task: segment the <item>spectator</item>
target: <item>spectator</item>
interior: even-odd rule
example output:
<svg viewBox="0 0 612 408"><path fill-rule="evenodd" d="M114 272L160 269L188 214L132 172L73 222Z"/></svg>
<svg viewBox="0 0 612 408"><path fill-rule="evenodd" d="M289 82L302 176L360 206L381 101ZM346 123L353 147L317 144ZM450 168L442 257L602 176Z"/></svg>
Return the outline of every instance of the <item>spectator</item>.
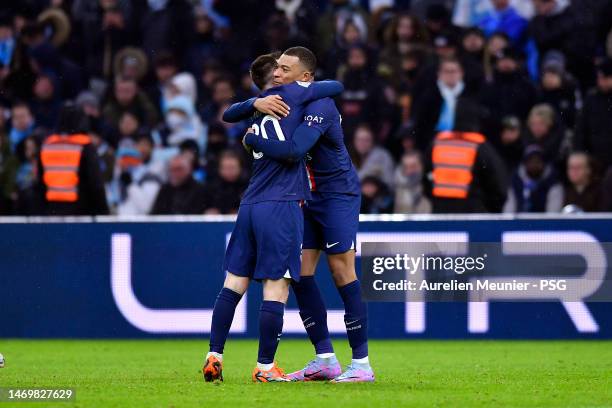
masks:
<svg viewBox="0 0 612 408"><path fill-rule="evenodd" d="M356 46L367 43L367 31L365 31L365 27L360 27L352 20L346 20L338 34L334 45L329 51L324 59L326 76L329 77L336 77L339 66L347 60L348 53L350 48Z"/></svg>
<svg viewBox="0 0 612 408"><path fill-rule="evenodd" d="M30 23L22 30L21 34L22 40L27 47L27 53L30 58L30 66L35 74L50 73L54 75L58 80L58 93L65 99L72 99L83 89L83 73L80 67L68 58L62 55L60 51L48 40L45 34L45 28L42 24L36 23Z"/></svg>
<svg viewBox="0 0 612 408"><path fill-rule="evenodd" d="M34 97L32 104L32 109L37 125L50 130L55 128L61 107L61 101L56 91L55 77L51 74L41 74L38 77L34 85L33 93Z"/></svg>
<svg viewBox="0 0 612 408"><path fill-rule="evenodd" d="M484 61L484 51L485 41L484 34L478 29L473 28L465 31L462 40L462 49L459 58L462 65L465 69L465 77L466 87L478 93L485 81L485 75L483 63Z"/></svg>
<svg viewBox="0 0 612 408"><path fill-rule="evenodd" d="M114 57L120 49L134 42L136 32L131 28L135 26L131 17L132 11L131 2L115 0L75 0L72 5L72 11L75 22L79 24L81 29L79 30L83 37L83 41L85 65L90 76L95 78L108 79L112 78Z"/></svg>
<svg viewBox="0 0 612 408"><path fill-rule="evenodd" d="M501 131L498 138L490 140L496 148L502 159L505 163L508 174L513 174L515 170L521 162L523 155L523 151L524 145L521 133L522 133L521 124L520 120L516 117L512 116L508 116L502 120Z"/></svg>
<svg viewBox="0 0 612 408"><path fill-rule="evenodd" d="M359 179L362 180L369 176L374 176L378 178L389 187L393 185L394 173L394 164L391 155L383 148L375 144L374 135L371 128L364 124L358 126L355 132L352 151L353 155L352 159L358 173Z"/></svg>
<svg viewBox="0 0 612 408"><path fill-rule="evenodd" d="M560 158L560 151L564 136L564 130L561 124L558 123L555 112L550 105L540 104L533 107L530 112L527 121L527 127L524 142L527 145L536 145L540 147L544 156L545 161L556 164Z"/></svg>
<svg viewBox="0 0 612 408"><path fill-rule="evenodd" d="M504 213L518 213L522 212L531 213L551 212L556 213L560 212L563 204L563 188L559 182L553 166L546 162L544 154L542 150L539 146L528 146L525 151L523 161L512 177L511 186L508 193L508 198L504 206Z"/></svg>
<svg viewBox="0 0 612 408"><path fill-rule="evenodd" d="M142 18L140 21L140 31L142 39L142 47L148 56L152 58L158 53L164 50L174 50L178 59L182 61L185 52L193 39L193 13L192 8L186 0L150 0L142 11Z"/></svg>
<svg viewBox="0 0 612 408"><path fill-rule="evenodd" d="M591 154L605 170L612 164L612 116L610 112L612 108L612 59L606 58L598 67L597 88L585 98L584 106L577 122L576 134L574 144L574 149L583 150Z"/></svg>
<svg viewBox="0 0 612 408"><path fill-rule="evenodd" d="M299 32L292 31L287 16L281 12L275 11L268 16L264 21L264 25L260 29L260 34L256 42L253 47L254 55L259 55L281 51L293 46L301 45L310 46L308 38L299 38Z"/></svg>
<svg viewBox="0 0 612 408"><path fill-rule="evenodd" d="M10 17L4 14L0 18L0 65L3 67L10 67L13 58L13 54L15 50L16 46L15 35Z"/></svg>
<svg viewBox="0 0 612 408"><path fill-rule="evenodd" d="M154 60L154 64L155 82L147 89L147 94L150 100L160 112L164 112L164 95L171 81L179 71L179 67L177 62L173 55L169 52L161 52Z"/></svg>
<svg viewBox="0 0 612 408"><path fill-rule="evenodd" d="M193 177L197 182L202 183L207 179L207 175L206 171L204 167L204 161L201 157L199 148L196 142L192 140L186 140L180 144L179 149L179 153L184 156L188 158L192 164L193 172ZM218 153L214 154L218 156Z"/></svg>
<svg viewBox="0 0 612 408"><path fill-rule="evenodd" d="M115 145L120 146L127 144L128 145L132 145L136 138L139 132L142 128L141 124L141 120L138 116L136 112L127 110L121 114L119 121L118 128L118 136L114 142Z"/></svg>
<svg viewBox="0 0 612 408"><path fill-rule="evenodd" d="M414 214L425 213L432 213L431 203L424 193L422 184L423 174L423 165L421 157L417 152L411 152L403 155L400 163L395 170L394 183L395 194L394 207L394 213Z"/></svg>
<svg viewBox="0 0 612 408"><path fill-rule="evenodd" d="M104 185L98 163L96 151L89 137L84 135L89 131L89 120L84 113L72 105L67 105L62 108L58 125L58 134L49 136L45 141L42 148L38 165L38 180L42 195L46 215L103 215L109 213L104 189Z"/></svg>
<svg viewBox="0 0 612 408"><path fill-rule="evenodd" d="M222 115L224 111L233 101L235 94L234 86L231 79L228 76L217 78L212 85L211 101L204 107L201 113L202 119L206 122L218 122L222 123Z"/></svg>
<svg viewBox="0 0 612 408"><path fill-rule="evenodd" d="M29 136L17 147L16 156L18 160L18 165L14 180L17 191L16 213L20 215L40 215L43 211L43 204L38 192L37 185L39 181L38 169L39 167L37 163L40 148L39 144L34 136Z"/></svg>
<svg viewBox="0 0 612 408"><path fill-rule="evenodd" d="M6 129L5 107L0 105L0 193L0 215L11 215L14 208L14 203L16 196L16 186L15 179L19 163L17 159L11 152Z"/></svg>
<svg viewBox="0 0 612 408"><path fill-rule="evenodd" d="M117 77L114 84L112 96L103 109L102 114L103 118L112 126L117 128L122 114L127 111L135 112L138 116L144 118L144 124L149 127L153 127L157 121L157 114L155 108L144 93L140 91L138 85L135 80L121 77Z"/></svg>
<svg viewBox="0 0 612 408"><path fill-rule="evenodd" d="M588 212L601 211L602 205L602 197L601 184L595 174L589 155L583 152L575 152L570 154L567 160L567 173L568 183L565 188L564 201L562 206L572 205L576 206L583 211Z"/></svg>
<svg viewBox="0 0 612 408"><path fill-rule="evenodd" d="M168 183L163 185L156 198L151 214L157 215L162 214L201 214L204 212L206 203L206 193L204 187L200 184L196 182L192 175L193 169L189 158L181 155L177 155L170 161L169 168L169 176Z"/></svg>
<svg viewBox="0 0 612 408"><path fill-rule="evenodd" d="M507 179L506 172L501 160L492 146L482 134L478 133L479 128L477 112L464 109L460 111L453 131L446 131L438 133L425 158L425 191L432 203L432 209L434 213L457 213L500 212L506 199Z"/></svg>
<svg viewBox="0 0 612 408"><path fill-rule="evenodd" d="M205 185L206 189L206 214L237 214L240 203L241 197L248 184L248 180L244 177L241 160L240 156L231 150L226 150L220 154L218 173L218 177L212 180Z"/></svg>
<svg viewBox="0 0 612 408"><path fill-rule="evenodd" d="M452 57L442 59L439 65L437 83L429 87L415 102L413 106L412 120L417 146L422 151L426 150L433 139L435 132L452 129L455 125L455 118L458 110L462 109L462 106L473 106L476 102L465 88L463 69L458 59Z"/></svg>
<svg viewBox="0 0 612 408"><path fill-rule="evenodd" d="M215 60L210 60L202 64L201 73L198 79L200 79L198 93L200 99L198 103L199 111L212 99L213 87L217 80L223 77L224 73L223 65ZM205 117L202 118L207 121Z"/></svg>
<svg viewBox="0 0 612 408"><path fill-rule="evenodd" d="M506 34L499 32L494 34L487 40L484 51L484 65L485 77L488 82L493 81L494 71L494 65L496 56L500 54L505 49L511 47L510 40Z"/></svg>
<svg viewBox="0 0 612 408"><path fill-rule="evenodd" d="M35 120L29 106L23 102L19 102L14 104L11 110L11 117L12 127L9 133L9 141L12 152L15 152L18 147L26 138L32 134L35 128Z"/></svg>
<svg viewBox="0 0 612 408"><path fill-rule="evenodd" d="M529 24L529 34L535 41L540 55L544 55L549 51L554 50L561 51L569 62L568 67L569 71L577 77L583 86L591 85L593 74L592 63L595 52L595 40L596 34L592 22L584 18L580 10L579 5L571 6L568 1L560 0L534 0L536 14Z"/></svg>
<svg viewBox="0 0 612 408"><path fill-rule="evenodd" d="M390 126L389 121L391 107L384 94L385 84L377 77L369 63L367 49L361 46L354 46L349 50L346 63L338 71L339 77L344 82L345 90L340 97L339 107L343 120L343 126L346 134L352 134L357 125L364 122L369 124L373 129L381 130L381 140L385 137Z"/></svg>
<svg viewBox="0 0 612 408"><path fill-rule="evenodd" d="M365 10L358 4L349 0L333 0L327 4L327 8L317 21L317 34L315 44L317 47L316 52L318 56L325 56L332 46L337 34L341 32L346 21L351 20L359 27L363 27L362 31L369 25L368 16Z"/></svg>
<svg viewBox="0 0 612 408"><path fill-rule="evenodd" d="M558 58L553 56L548 58L544 63L542 69L542 75L540 79L538 101L544 103L551 105L555 110L559 118L566 128L574 128L577 108L580 103L580 92L572 76L565 71L564 62Z"/></svg>
<svg viewBox="0 0 612 408"><path fill-rule="evenodd" d="M90 118L94 118L99 119L101 115L100 106L100 99L94 92L86 90L80 93L77 97L75 101L76 106L80 109Z"/></svg>
<svg viewBox="0 0 612 408"><path fill-rule="evenodd" d="M196 142L201 151L205 151L206 145L206 135L204 127L199 117L195 111L195 106L192 100L186 96L180 95L169 100L166 106L166 112L165 117L167 129L163 136L165 145L177 147L186 140L192 140Z"/></svg>
<svg viewBox="0 0 612 408"><path fill-rule="evenodd" d="M508 36L514 46L521 47L525 39L525 32L529 23L510 5L510 0L491 0L494 9L482 18L478 25L484 32L488 38L495 33L502 32Z"/></svg>
<svg viewBox="0 0 612 408"><path fill-rule="evenodd" d="M101 137L99 127L96 127L92 122L92 127L89 133L93 147L95 147L98 159L98 162L104 183L107 185L112 180L115 163L115 149Z"/></svg>
<svg viewBox="0 0 612 408"><path fill-rule="evenodd" d="M202 61L219 58L222 54L225 48L229 46L220 35L215 35L216 28L213 19L200 7L195 8L194 28L195 36L192 44L187 51L185 61L185 65L187 69L192 75L197 76L201 73L201 67Z"/></svg>
<svg viewBox="0 0 612 408"><path fill-rule="evenodd" d="M387 214L393 212L393 197L386 184L375 176L366 176L361 183L361 190L362 198L361 202L360 213L365 214Z"/></svg>
<svg viewBox="0 0 612 408"><path fill-rule="evenodd" d="M505 48L495 56L495 67L493 81L484 86L481 97L481 104L488 109L489 120L485 129L486 134L495 134L499 133L501 119L508 116L516 116L523 122L536 100L536 88L530 81L522 67L522 52L512 48Z"/></svg>
<svg viewBox="0 0 612 408"><path fill-rule="evenodd" d="M397 71L401 62L401 58L411 52L427 50L429 41L428 34L424 27L416 16L406 13L399 13L392 18L391 22L387 26L384 38L384 47L381 53L381 63L387 65L389 70Z"/></svg>
<svg viewBox="0 0 612 408"><path fill-rule="evenodd" d="M185 96L190 99L194 105L197 101L197 90L195 78L189 72L182 72L172 77L163 93L163 100L162 105L165 107L170 99L179 96Z"/></svg>
<svg viewBox="0 0 612 408"><path fill-rule="evenodd" d="M425 25L430 39L434 39L438 36L445 33L447 35L455 39L460 38L461 31L459 27L453 25L451 21L451 14L448 8L443 4L432 4L426 8Z"/></svg>
<svg viewBox="0 0 612 408"><path fill-rule="evenodd" d="M124 170L119 179L124 184L124 188L126 193L123 201L118 204L118 215L144 215L149 214L159 191L164 180L165 168L164 161L153 159L154 143L150 134L146 132L140 132L136 138L135 143L136 150L139 152L140 164Z"/></svg>
<svg viewBox="0 0 612 408"><path fill-rule="evenodd" d="M227 132L224 126L218 123L212 123L209 128L207 149L204 155L204 167L207 178L212 179L216 178L219 165L219 158L222 152L231 147L241 158L241 163L248 163L251 159L241 145L236 145L230 146L228 138Z"/></svg>

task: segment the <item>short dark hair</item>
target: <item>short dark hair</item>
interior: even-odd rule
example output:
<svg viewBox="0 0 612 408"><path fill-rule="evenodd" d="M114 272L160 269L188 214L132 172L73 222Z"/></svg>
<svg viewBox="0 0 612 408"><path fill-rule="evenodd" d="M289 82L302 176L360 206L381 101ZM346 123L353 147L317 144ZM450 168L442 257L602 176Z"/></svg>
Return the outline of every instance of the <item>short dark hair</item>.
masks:
<svg viewBox="0 0 612 408"><path fill-rule="evenodd" d="M58 121L56 128L57 133L73 134L82 133L88 133L90 130L90 118L79 108L73 102L65 102L60 110Z"/></svg>
<svg viewBox="0 0 612 408"><path fill-rule="evenodd" d="M283 54L290 56L298 57L300 61L308 71L314 74L317 66L317 60L315 55L312 51L305 47L297 46L286 49Z"/></svg>
<svg viewBox="0 0 612 408"><path fill-rule="evenodd" d="M152 135L150 131L146 129L142 129L142 130L137 131L135 138L135 142L145 141L151 145L151 146L155 146L155 142Z"/></svg>
<svg viewBox="0 0 612 408"><path fill-rule="evenodd" d="M269 82L277 65L277 59L271 54L265 54L256 58L253 62L250 67L250 74L253 81L257 87L261 90L263 90L268 82Z"/></svg>
<svg viewBox="0 0 612 408"><path fill-rule="evenodd" d="M154 65L156 68L165 67L178 67L177 61L173 54L169 51L160 51L154 59Z"/></svg>
<svg viewBox="0 0 612 408"><path fill-rule="evenodd" d="M438 69L439 69L445 64L457 64L463 72L463 69L464 71L463 65L459 59L457 57L453 56L445 56L447 57L442 57L439 61L439 65Z"/></svg>

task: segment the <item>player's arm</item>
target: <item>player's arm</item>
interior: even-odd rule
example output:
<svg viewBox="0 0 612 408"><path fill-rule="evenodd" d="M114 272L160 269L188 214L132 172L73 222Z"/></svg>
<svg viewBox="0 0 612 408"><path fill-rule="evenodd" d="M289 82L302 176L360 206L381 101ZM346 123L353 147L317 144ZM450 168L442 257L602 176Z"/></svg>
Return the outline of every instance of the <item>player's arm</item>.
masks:
<svg viewBox="0 0 612 408"><path fill-rule="evenodd" d="M235 123L247 119L252 116L256 112L253 106L255 101L258 98L254 97L245 101L232 104L228 109L224 112L222 117L223 121L230 123Z"/></svg>
<svg viewBox="0 0 612 408"><path fill-rule="evenodd" d="M288 116L290 108L282 99L281 95L269 95L265 97L254 97L242 102L236 103L230 106L223 114L223 121L230 123L235 123L249 118L258 111L271 116L279 120L283 117Z"/></svg>
<svg viewBox="0 0 612 408"><path fill-rule="evenodd" d="M302 123L295 131L290 141L285 141L265 139L254 134L251 128L245 136L244 143L259 152L262 152L270 158L281 161L285 161L296 162L302 159L318 140L321 135L320 130Z"/></svg>
<svg viewBox="0 0 612 408"><path fill-rule="evenodd" d="M344 91L344 87L342 83L338 81L332 80L324 80L310 83L308 87L308 93L306 96L306 101L312 101L328 97L334 97L340 94Z"/></svg>
<svg viewBox="0 0 612 408"><path fill-rule="evenodd" d="M334 121L340 121L334 102L328 99L320 99L308 104L304 111L304 121L294 132L290 141L282 141L263 138L254 134L246 134L244 143L255 150L263 153L271 158L278 160L297 161L301 159L311 149L321 136L327 131Z"/></svg>

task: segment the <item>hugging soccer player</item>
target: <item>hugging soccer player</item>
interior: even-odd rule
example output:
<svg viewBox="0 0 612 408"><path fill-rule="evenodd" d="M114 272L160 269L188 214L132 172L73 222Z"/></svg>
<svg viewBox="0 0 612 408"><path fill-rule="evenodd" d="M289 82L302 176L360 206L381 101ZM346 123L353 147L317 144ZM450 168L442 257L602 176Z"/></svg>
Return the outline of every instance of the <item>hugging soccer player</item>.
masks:
<svg viewBox="0 0 612 408"><path fill-rule="evenodd" d="M223 267L227 274L223 287L218 296L214 307L211 327L210 346L203 369L205 381L222 380L223 351L237 305L252 279L263 282L263 298L259 319L259 347L257 365L253 371L252 377L255 382L273 382L290 381L275 363L274 358L282 330L284 309L288 296L290 281L300 281L300 262L303 231L303 217L300 203L310 198L310 189L303 160L289 163L275 160L259 152L253 151L254 160L251 180L241 202L235 226L226 251ZM339 94L344 88L337 81L324 81L312 84L308 81L272 88L273 73L277 65L275 56L264 55L257 58L251 66L251 75L255 84L264 91L262 96L278 95L290 103L292 109L280 121L274 117L257 113L253 117L251 129L264 137L288 143L302 119L304 108L308 102L321 98Z"/></svg>
<svg viewBox="0 0 612 408"><path fill-rule="evenodd" d="M302 369L286 376L296 381L331 380L335 382L374 382L374 374L369 362L367 336L367 308L361 298L361 287L355 271L355 249L361 197L358 177L345 146L340 115L332 98L323 98L311 102L304 111L303 121L288 144L253 134L246 135L245 143L268 157L291 162L300 162L308 151L310 158L308 169L313 198L304 205L304 231L301 279L292 283L304 325L315 350L315 358ZM334 352L327 325L327 312L314 277L321 251L325 251L333 278L345 306L345 322L348 340L352 350L352 361L345 372L341 372L341 368ZM311 51L303 47L294 47L287 50L280 56L274 76L274 85L287 84L303 78L305 72L315 72L317 60ZM252 114L254 109L259 109L256 97L235 106L229 109L240 107L243 116ZM242 116L238 116L233 120L241 120Z"/></svg>

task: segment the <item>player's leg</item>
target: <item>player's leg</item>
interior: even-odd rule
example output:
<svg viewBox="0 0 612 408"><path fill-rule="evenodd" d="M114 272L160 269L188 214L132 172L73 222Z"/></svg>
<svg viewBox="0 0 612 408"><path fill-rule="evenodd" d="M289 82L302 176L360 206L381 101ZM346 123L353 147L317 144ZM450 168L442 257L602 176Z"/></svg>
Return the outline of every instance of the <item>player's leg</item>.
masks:
<svg viewBox="0 0 612 408"><path fill-rule="evenodd" d="M334 356L334 352L329 333L327 322L327 314L326 307L315 279L315 271L321 252L319 249L303 249L302 254L302 264L299 282L292 281L292 288L294 292L300 312L300 316L310 340L315 349L316 357L326 359Z"/></svg>
<svg viewBox="0 0 612 408"><path fill-rule="evenodd" d="M222 370L223 354L224 348L234 316L236 308L243 295L247 290L253 270L255 252L252 234L249 230L249 218L250 208L246 206L240 208L238 218L227 248L224 263L224 268L227 272L223 287L218 295L214 306L211 326L209 350L204 363L203 372L205 381L223 380Z"/></svg>
<svg viewBox="0 0 612 408"><path fill-rule="evenodd" d="M326 217L323 221L323 235L326 242L325 250L327 254L328 263L334 281L345 306L345 314L344 318L349 342L352 352L352 362L344 373L334 379L334 382L361 382L374 381L374 375L369 363L367 329L367 308L362 299L360 283L357 277L355 267L355 247L359 216L360 196L334 195L326 203L327 210L325 213Z"/></svg>
<svg viewBox="0 0 612 408"><path fill-rule="evenodd" d="M334 379L333 382L369 382L374 381L374 374L369 362L368 351L367 322L367 308L361 297L361 288L355 272L355 250L350 250L341 254L328 254L328 262L334 280L345 307L345 314L344 318L349 342L352 352L352 360L346 371Z"/></svg>
<svg viewBox="0 0 612 408"><path fill-rule="evenodd" d="M228 272L223 287L218 295L214 306L211 327L209 350L204 364L203 371L205 381L223 380L222 371L223 351L235 313L235 309L249 285L249 278L237 276Z"/></svg>
<svg viewBox="0 0 612 408"><path fill-rule="evenodd" d="M282 333L284 310L287 301L289 290L289 279L283 278L276 280L272 280L268 279L263 281L263 301L260 309L259 322L259 347L258 352L257 365L253 372L253 380L257 382L280 382L289 381L285 377L283 371L276 366L274 359Z"/></svg>
<svg viewBox="0 0 612 408"><path fill-rule="evenodd" d="M315 358L302 369L286 375L294 381L305 381L328 380L334 378L340 373L341 369L334 352L329 333L327 322L327 311L322 297L314 276L321 252L321 241L319 229L309 208L304 207L304 233L300 279L299 282L292 282L292 288L296 297L302 321L309 338L315 349Z"/></svg>
<svg viewBox="0 0 612 408"><path fill-rule="evenodd" d="M253 220L253 227L257 248L257 260L253 277L263 282L263 302L260 310L259 325L260 335L257 365L253 371L252 377L255 382L266 382L289 381L281 370L275 365L274 359L282 331L284 310L288 296L290 279L299 280L301 241L303 233L303 220L301 210L298 202L264 202L254 205Z"/></svg>

